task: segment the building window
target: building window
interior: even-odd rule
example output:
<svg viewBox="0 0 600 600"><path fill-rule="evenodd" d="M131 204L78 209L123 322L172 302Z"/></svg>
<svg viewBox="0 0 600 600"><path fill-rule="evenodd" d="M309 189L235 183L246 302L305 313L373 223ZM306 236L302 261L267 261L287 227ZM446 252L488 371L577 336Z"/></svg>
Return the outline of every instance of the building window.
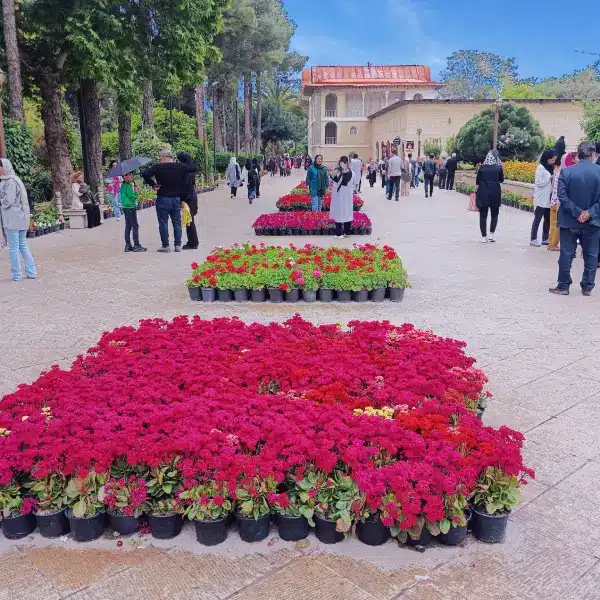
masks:
<svg viewBox="0 0 600 600"><path fill-rule="evenodd" d="M337 124L330 122L325 125L325 145L337 145Z"/></svg>
<svg viewBox="0 0 600 600"><path fill-rule="evenodd" d="M325 114L326 118L333 118L337 117L337 96L334 94L328 94L325 99Z"/></svg>
<svg viewBox="0 0 600 600"><path fill-rule="evenodd" d="M353 126L350 129L349 133L352 137L353 136L357 135L358 130L357 127Z"/></svg>
<svg viewBox="0 0 600 600"><path fill-rule="evenodd" d="M413 100L423 100L423 95L419 93L417 93L413 96Z"/></svg>

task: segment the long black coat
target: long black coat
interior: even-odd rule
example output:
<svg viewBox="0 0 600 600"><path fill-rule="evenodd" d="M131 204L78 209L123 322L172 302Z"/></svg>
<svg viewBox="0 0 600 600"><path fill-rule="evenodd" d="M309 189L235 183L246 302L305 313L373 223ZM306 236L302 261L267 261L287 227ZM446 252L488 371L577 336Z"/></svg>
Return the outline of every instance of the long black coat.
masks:
<svg viewBox="0 0 600 600"><path fill-rule="evenodd" d="M501 203L501 184L504 180L504 174L501 166L497 165L482 165L479 169L477 175L476 183L478 187L476 198L476 204L478 208L499 207Z"/></svg>

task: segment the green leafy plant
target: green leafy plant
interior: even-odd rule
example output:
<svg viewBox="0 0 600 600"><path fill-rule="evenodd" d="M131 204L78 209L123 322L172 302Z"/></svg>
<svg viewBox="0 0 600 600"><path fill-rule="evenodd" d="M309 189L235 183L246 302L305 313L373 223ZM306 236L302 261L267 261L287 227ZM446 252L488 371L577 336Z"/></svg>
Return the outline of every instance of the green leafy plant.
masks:
<svg viewBox="0 0 600 600"><path fill-rule="evenodd" d="M5 518L15 517L21 514L21 510L23 502L22 490L20 486L15 484L5 486L0 486L0 513L4 519Z"/></svg>
<svg viewBox="0 0 600 600"><path fill-rule="evenodd" d="M268 496L276 491L277 485L276 481L271 477L263 478L256 476L240 484L235 493L236 503L236 509L239 515L257 520L262 516L269 514L270 508L268 500Z"/></svg>
<svg viewBox="0 0 600 600"><path fill-rule="evenodd" d="M37 507L36 512L39 514L50 514L61 510L68 505L67 484L67 479L61 474L57 473L53 473L42 479L35 480L26 484L25 487L28 488L35 497L37 501Z"/></svg>
<svg viewBox="0 0 600 600"><path fill-rule="evenodd" d="M148 495L151 502L158 502L172 499L176 493L181 489L183 482L183 478L178 465L180 459L176 457L173 461L159 466L151 468L146 478Z"/></svg>
<svg viewBox="0 0 600 600"><path fill-rule="evenodd" d="M485 509L489 515L508 513L517 503L520 497L519 480L516 476L509 475L499 468L495 467L488 467L486 471L479 477L472 495L472 502L474 505Z"/></svg>
<svg viewBox="0 0 600 600"><path fill-rule="evenodd" d="M232 504L227 486L223 483L211 482L203 484L199 484L189 489L185 490L178 496L183 503L183 513L189 520L210 521L220 520L227 517L231 512L232 508Z"/></svg>
<svg viewBox="0 0 600 600"><path fill-rule="evenodd" d="M462 494L458 494L445 497L445 502L446 518L439 523L439 528L441 533L447 534L452 527L463 527L467 525L465 513L468 503L466 496Z"/></svg>
<svg viewBox="0 0 600 600"><path fill-rule="evenodd" d="M133 155L147 157L156 162L160 159L161 152L164 150L172 150L170 145L159 138L153 128L149 128L140 132L138 136L132 144L132 151Z"/></svg>
<svg viewBox="0 0 600 600"><path fill-rule="evenodd" d="M104 510L104 506L102 502L99 498L100 491L108 480L108 474L99 474L92 471L85 477L74 477L70 479L67 485L66 491L74 517L79 518L83 518L92 517Z"/></svg>
<svg viewBox="0 0 600 600"><path fill-rule="evenodd" d="M6 148L7 156L13 165L15 171L27 186L33 182L34 178L34 168L37 162L33 149L33 143L30 129L22 123L8 119L4 119L4 125Z"/></svg>

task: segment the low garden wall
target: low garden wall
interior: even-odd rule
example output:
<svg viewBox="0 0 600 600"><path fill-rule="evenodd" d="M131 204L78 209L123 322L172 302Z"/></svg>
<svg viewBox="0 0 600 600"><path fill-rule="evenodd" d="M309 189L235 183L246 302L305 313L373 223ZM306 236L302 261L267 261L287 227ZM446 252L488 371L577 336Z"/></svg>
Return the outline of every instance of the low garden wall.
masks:
<svg viewBox="0 0 600 600"><path fill-rule="evenodd" d="M502 185L503 191L520 195L529 198L533 198L534 184L526 183L515 181L505 181ZM475 186L476 178L476 173L475 169L470 171L457 171L455 178L456 182L460 182Z"/></svg>

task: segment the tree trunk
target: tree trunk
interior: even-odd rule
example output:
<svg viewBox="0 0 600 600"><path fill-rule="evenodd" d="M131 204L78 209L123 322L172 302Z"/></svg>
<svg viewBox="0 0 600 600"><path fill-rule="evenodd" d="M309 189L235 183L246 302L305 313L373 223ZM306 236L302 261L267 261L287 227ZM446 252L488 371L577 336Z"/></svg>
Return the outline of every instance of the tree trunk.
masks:
<svg viewBox="0 0 600 600"><path fill-rule="evenodd" d="M216 146L217 151L223 151L224 145L223 141L223 137L220 118L218 112L218 96L215 94L213 98L213 130L214 142Z"/></svg>
<svg viewBox="0 0 600 600"><path fill-rule="evenodd" d="M152 81L147 80L144 84L143 88L142 109L142 126L145 128L149 128L154 126L154 105L153 86Z"/></svg>
<svg viewBox="0 0 600 600"><path fill-rule="evenodd" d="M257 108L257 125L256 138L257 136L256 145L256 153L260 154L262 143L262 106L261 83L261 74L257 72L256 79Z"/></svg>
<svg viewBox="0 0 600 600"><path fill-rule="evenodd" d="M132 157L131 119L131 115L122 110L119 110L118 119L119 149L119 157L122 162Z"/></svg>
<svg viewBox="0 0 600 600"><path fill-rule="evenodd" d="M195 103L196 109L197 131L199 140L204 140L205 135L204 114L204 106L205 90L203 84L195 87Z"/></svg>
<svg viewBox="0 0 600 600"><path fill-rule="evenodd" d="M84 79L81 83L81 95L83 103L83 112L85 116L85 129L88 146L88 166L89 181L86 181L94 195L98 194L98 198L103 198L103 189L104 191L103 178L101 136L100 103L98 97L98 86L96 80Z"/></svg>
<svg viewBox="0 0 600 600"><path fill-rule="evenodd" d="M73 169L70 157L66 130L62 110L62 98L59 74L43 72L38 75L37 80L42 100L42 118L44 123L45 143L52 156L50 163L51 172L54 189L61 193L63 207L68 208L72 205L72 191L71 182Z"/></svg>
<svg viewBox="0 0 600 600"><path fill-rule="evenodd" d="M251 79L249 74L244 74L244 144L243 144L245 152L251 152L251 141L252 137L251 124Z"/></svg>
<svg viewBox="0 0 600 600"><path fill-rule="evenodd" d="M24 115L21 74L19 53L17 41L14 0L2 0L3 8L3 23L5 46L5 50L7 58L8 72L8 118L18 121L24 122Z"/></svg>

